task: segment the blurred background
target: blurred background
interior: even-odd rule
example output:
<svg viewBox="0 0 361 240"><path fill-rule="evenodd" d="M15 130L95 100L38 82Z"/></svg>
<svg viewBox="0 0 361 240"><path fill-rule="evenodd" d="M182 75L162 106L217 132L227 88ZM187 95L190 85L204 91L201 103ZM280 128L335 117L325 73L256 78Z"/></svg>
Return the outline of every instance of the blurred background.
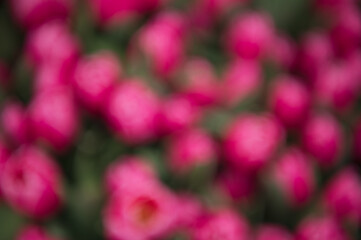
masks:
<svg viewBox="0 0 361 240"><path fill-rule="evenodd" d="M215 209L229 209L246 221L251 234L227 239L279 239L258 237L258 229L264 224L275 224L297 239L319 239L306 232L318 231L299 225L310 217L326 216L336 220L332 222L310 224L326 230L322 239L360 239L361 201L360 161L361 157L361 51L361 14L359 1L324 0L101 0L6 0L0 2L0 73L1 147L10 157L2 162L20 158L22 149L31 144L45 153L58 165L59 183L61 205L44 218L28 209L28 201L9 186L11 179L10 167L0 166L1 191L0 204L0 239L84 239L122 239L111 235L110 221L118 221L107 215L105 207L110 205L112 181L109 176L116 162L127 162L123 156L137 156L153 168L157 183L174 197L186 195L195 200L202 210L186 213L202 223L194 223L188 218L183 228L160 234L129 237L123 240L160 239L209 239L193 229L203 229ZM29 224L39 226L55 238L15 238ZM125 184L138 186L130 179ZM32 191L30 182L25 191ZM180 204L176 208L187 208ZM221 228L223 223L214 224Z"/></svg>

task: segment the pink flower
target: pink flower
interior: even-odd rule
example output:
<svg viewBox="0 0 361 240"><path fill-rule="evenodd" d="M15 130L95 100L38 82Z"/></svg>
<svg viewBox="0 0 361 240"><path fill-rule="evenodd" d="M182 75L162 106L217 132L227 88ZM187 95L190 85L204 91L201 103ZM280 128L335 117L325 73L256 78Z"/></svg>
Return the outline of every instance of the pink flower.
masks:
<svg viewBox="0 0 361 240"><path fill-rule="evenodd" d="M179 95L174 95L163 101L160 117L161 127L162 132L167 133L174 133L182 131L190 127L199 120L201 114L201 110L186 97Z"/></svg>
<svg viewBox="0 0 361 240"><path fill-rule="evenodd" d="M306 156L303 152L296 148L290 148L282 155L278 161L276 161L273 170L273 177L277 185L285 196L288 201L293 205L301 205L306 203L311 197L314 191L315 185L315 181L312 166Z"/></svg>
<svg viewBox="0 0 361 240"><path fill-rule="evenodd" d="M255 238L255 240L292 240L294 239L291 233L285 229L281 226L270 224L266 224L259 227L258 227Z"/></svg>
<svg viewBox="0 0 361 240"><path fill-rule="evenodd" d="M229 65L224 74L222 85L222 100L228 105L234 106L251 95L256 93L262 83L262 72L258 62L254 61L239 61L235 61Z"/></svg>
<svg viewBox="0 0 361 240"><path fill-rule="evenodd" d="M171 162L169 163L174 172L182 173L187 172L194 168L198 166L202 166L210 164L216 159L216 147L215 143L211 137L207 133L200 129L191 129L173 136L170 140L168 144L168 160Z"/></svg>
<svg viewBox="0 0 361 240"><path fill-rule="evenodd" d="M184 66L182 73L182 81L180 85L180 91L192 101L195 105L202 106L209 106L214 104L217 102L219 93L219 87L213 66L206 59L198 57L194 57L187 61Z"/></svg>
<svg viewBox="0 0 361 240"><path fill-rule="evenodd" d="M62 71L67 71L72 68L75 64L79 56L79 52L80 52L77 40L75 38L71 33L68 28L63 22L57 21L53 21L43 25L31 32L29 34L26 41L26 47L25 52L28 62L33 66L38 67L42 65L50 65L48 64L56 65L64 70Z"/></svg>
<svg viewBox="0 0 361 240"><path fill-rule="evenodd" d="M269 57L275 64L283 69L290 69L294 64L296 56L296 48L295 44L291 39L286 36L281 35L277 35L274 41L274 46L270 49L269 56Z"/></svg>
<svg viewBox="0 0 361 240"><path fill-rule="evenodd" d="M238 169L235 169L230 166L225 171L221 173L217 180L217 185L223 194L233 200L239 201L244 200L249 201L256 190L256 175L252 172L242 171Z"/></svg>
<svg viewBox="0 0 361 240"><path fill-rule="evenodd" d="M133 1L125 0L88 0L90 3L94 14L98 22L103 25L109 25L126 23L133 18L142 16L142 14L155 10L161 6L163 1L161 0L131 0Z"/></svg>
<svg viewBox="0 0 361 240"><path fill-rule="evenodd" d="M268 163L283 139L283 131L280 126L272 117L264 115L244 114L235 119L228 128L225 135L224 149L227 160L229 161L240 169L251 170L258 170Z"/></svg>
<svg viewBox="0 0 361 240"><path fill-rule="evenodd" d="M90 110L94 112L99 112L103 109L106 99L114 87L120 76L122 70L119 62L114 54L110 52L99 52L80 60L76 68L74 76L74 87L76 96L85 107Z"/></svg>
<svg viewBox="0 0 361 240"><path fill-rule="evenodd" d="M52 88L42 92L34 97L29 108L29 116L31 128L31 132L34 137L43 141L57 151L62 151L69 147L76 135L78 130L78 111L69 88L60 87L58 88Z"/></svg>
<svg viewBox="0 0 361 240"><path fill-rule="evenodd" d="M148 172L140 172L146 170L135 167L134 171L129 168L129 162L124 162L124 170L123 174L119 174L119 181L123 181L123 185L111 197L105 208L103 218L103 222L107 239L118 240L134 240L157 239L167 234L170 230L174 229L178 214L174 214L177 204L176 199L173 194L160 184L156 179L152 179ZM118 174L120 171L121 165L118 165Z"/></svg>
<svg viewBox="0 0 361 240"><path fill-rule="evenodd" d="M14 143L18 145L29 142L30 138L29 131L28 117L27 119L26 111L21 103L17 101L13 101L9 100L11 101L6 102L2 110L1 115L1 124L4 131L7 137Z"/></svg>
<svg viewBox="0 0 361 240"><path fill-rule="evenodd" d="M6 146L2 139L0 139L0 185L1 185L1 181L5 165L8 160L8 159L10 155L10 149L9 151L7 144ZM0 188L0 196L1 198L3 194L2 193L1 187Z"/></svg>
<svg viewBox="0 0 361 240"><path fill-rule="evenodd" d="M242 217L238 215L234 212L230 210L219 210L216 212L212 213L200 220L198 224L195 228L192 234L192 240L208 240L212 239L235 240L250 240L250 231L249 226L246 220Z"/></svg>
<svg viewBox="0 0 361 240"><path fill-rule="evenodd" d="M145 54L149 63L156 74L161 77L167 79L172 75L179 66L183 59L184 51L184 42L183 44L185 33L185 20L181 14L174 12L165 12L160 14L154 19L147 24L139 31L138 42L141 52Z"/></svg>
<svg viewBox="0 0 361 240"><path fill-rule="evenodd" d="M241 58L253 60L258 59L264 56L269 51L274 39L274 27L271 18L267 15L263 13L250 12L243 14L233 20L230 25L227 33L226 34L226 46L229 52L233 55L235 55Z"/></svg>
<svg viewBox="0 0 361 240"><path fill-rule="evenodd" d="M57 240L57 239L50 236L46 233L46 231L41 228L41 227L33 225L29 225L20 230L16 238L16 240Z"/></svg>
<svg viewBox="0 0 361 240"><path fill-rule="evenodd" d="M158 120L160 108L160 104L158 98L153 91L139 80L127 80L117 86L111 95L107 106L106 113L109 123L111 127L119 137L122 140L129 144L139 144L148 141L156 136L158 129Z"/></svg>
<svg viewBox="0 0 361 240"><path fill-rule="evenodd" d="M1 188L6 199L13 208L28 216L41 219L46 218L54 214L58 210L62 203L62 192L60 170L55 161L52 159L39 149L29 146L25 146L16 152L7 162L4 169L1 180Z"/></svg>
<svg viewBox="0 0 361 240"><path fill-rule="evenodd" d="M330 38L332 42L334 48L337 53L342 56L346 56L351 54L360 48L361 36L361 15L358 8L356 4L354 6L350 6L344 9L337 15L336 20L333 25L330 31Z"/></svg>
<svg viewBox="0 0 361 240"><path fill-rule="evenodd" d="M105 177L105 183L108 193L113 194L117 192L123 192L128 191L132 189L132 185L128 183L136 184L144 182L148 184L155 182L156 175L152 167L148 164L147 164L146 160L138 157L130 156L126 156L119 159L108 167Z"/></svg>
<svg viewBox="0 0 361 240"><path fill-rule="evenodd" d="M361 180L359 175L355 170L350 168L347 168L338 172L336 176L332 178L328 184L324 193L324 202L329 210L339 219L348 220L356 224L361 224Z"/></svg>
<svg viewBox="0 0 361 240"><path fill-rule="evenodd" d="M188 194L183 194L179 196L178 196L177 200L178 204L177 213L178 218L177 221L177 229L187 232L191 231L192 227L193 229L197 223L197 220L202 216L203 212L203 207L201 203L197 198Z"/></svg>
<svg viewBox="0 0 361 240"><path fill-rule="evenodd" d="M300 73L304 75L306 80L307 80L311 87L314 85L314 82L319 73L323 68L329 64L333 56L333 52L330 40L325 33L321 32L311 32L306 34L302 40L300 48L297 57L297 61L296 59L298 69Z"/></svg>
<svg viewBox="0 0 361 240"><path fill-rule="evenodd" d="M342 228L332 217L325 216L323 217L314 217L306 219L300 223L297 229L296 236L295 240L327 240L331 239L336 240L347 240L349 239Z"/></svg>
<svg viewBox="0 0 361 240"><path fill-rule="evenodd" d="M277 78L274 82L273 88L271 89L270 98L270 106L276 116L286 127L291 128L297 128L303 125L309 114L311 107L311 97L308 91L304 85L296 79L291 76L284 75Z"/></svg>
<svg viewBox="0 0 361 240"><path fill-rule="evenodd" d="M197 28L207 30L214 25L214 23L233 8L237 7L240 3L243 4L249 0L196 0L192 6L191 13L190 12L192 22L192 26Z"/></svg>
<svg viewBox="0 0 361 240"><path fill-rule="evenodd" d="M336 164L339 159L339 156L341 153L343 145L343 135L341 127L337 121L331 115L325 114L319 114L313 116L306 124L303 130L302 135L302 143L304 148L308 153L312 155L317 163L323 167L330 167Z"/></svg>
<svg viewBox="0 0 361 240"><path fill-rule="evenodd" d="M72 10L74 4L74 0L10 0L13 14L17 21L25 27L31 29L39 26L51 20L66 20L69 16Z"/></svg>
<svg viewBox="0 0 361 240"><path fill-rule="evenodd" d="M35 95L36 94L40 94L40 92L45 91L52 88L57 88L66 86L70 83L72 70L68 69L67 70L55 64L46 64L39 66L40 67L36 70L33 87Z"/></svg>
<svg viewBox="0 0 361 240"><path fill-rule="evenodd" d="M358 84L357 80L355 76L351 70L345 65L339 65L335 66L330 66L321 71L316 81L315 90L316 99L323 105L325 105L335 109L339 111L343 111L348 109L352 106L355 101L357 96Z"/></svg>

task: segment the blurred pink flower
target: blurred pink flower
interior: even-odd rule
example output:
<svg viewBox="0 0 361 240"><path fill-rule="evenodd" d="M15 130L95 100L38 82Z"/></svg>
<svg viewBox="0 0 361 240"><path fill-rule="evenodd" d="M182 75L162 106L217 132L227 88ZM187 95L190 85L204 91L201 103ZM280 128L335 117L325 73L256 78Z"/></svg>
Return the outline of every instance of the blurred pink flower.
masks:
<svg viewBox="0 0 361 240"><path fill-rule="evenodd" d="M156 136L159 128L158 123L160 108L160 103L157 95L147 86L139 80L135 79L127 80L119 84L114 90L110 97L109 102L107 105L106 115L111 128L120 139L129 144L140 144L148 141Z"/></svg>
<svg viewBox="0 0 361 240"><path fill-rule="evenodd" d="M228 128L225 134L224 143L224 150L227 160L229 161L240 169L251 170L258 170L266 165L270 160L283 138L283 130L278 123L271 116L263 115L248 114L246 113L235 118L234 120Z"/></svg>
<svg viewBox="0 0 361 240"><path fill-rule="evenodd" d="M57 165L56 162L39 149L31 146L24 146L15 153L12 156L6 163L1 179L1 187L4 196L8 202L13 208L26 215L38 219L43 219L55 214L62 204L62 186L60 169Z"/></svg>

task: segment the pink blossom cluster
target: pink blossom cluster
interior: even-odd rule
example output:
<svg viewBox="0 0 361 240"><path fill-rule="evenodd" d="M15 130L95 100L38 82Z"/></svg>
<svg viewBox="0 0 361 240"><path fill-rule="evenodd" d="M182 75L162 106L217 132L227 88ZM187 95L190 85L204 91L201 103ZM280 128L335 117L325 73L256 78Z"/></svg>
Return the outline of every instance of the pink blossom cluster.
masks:
<svg viewBox="0 0 361 240"><path fill-rule="evenodd" d="M127 149L106 166L97 185L101 206L99 213L103 238L111 240L146 240L169 239L179 236L192 240L340 240L357 239L361 225L361 117L360 113L361 73L361 11L356 0L312 0L312 9L321 22L296 39L281 31L269 13L247 8L251 1L221 0L193 0L185 11L171 9L171 0L83 0L98 31L108 31L134 24L138 26L130 38L123 58L118 52L105 49L90 52L71 26L79 2L74 0L8 0L13 18L24 31L24 43L20 58L31 72L31 99L23 102L12 90L14 69L4 61L0 60L0 86L7 98L1 103L0 120L0 197L16 214L26 217L28 224L19 230L15 240L41 240L74 239L70 234L57 235L45 227L69 207L71 185L63 157L76 149L82 149L81 140L88 136L87 121L97 121L120 148ZM190 50L215 34L215 27L223 24L217 44L223 57L220 64ZM268 217L277 204L281 213L298 221L290 223ZM143 154L144 148L159 152L155 160ZM79 159L71 157L73 169ZM262 210L262 216L254 216Z"/></svg>

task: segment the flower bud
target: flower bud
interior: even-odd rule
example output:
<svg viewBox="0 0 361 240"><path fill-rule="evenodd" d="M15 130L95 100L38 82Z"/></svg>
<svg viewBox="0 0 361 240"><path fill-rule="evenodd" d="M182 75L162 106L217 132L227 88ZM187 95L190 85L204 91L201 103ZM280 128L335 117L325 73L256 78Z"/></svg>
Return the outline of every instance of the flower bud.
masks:
<svg viewBox="0 0 361 240"><path fill-rule="evenodd" d="M148 184L155 181L156 175L154 171L151 166L147 164L145 160L138 157L130 156L125 156L110 165L107 170L105 177L105 183L108 193L113 194L117 192L124 192L128 189L133 187L128 183L138 183L145 182Z"/></svg>
<svg viewBox="0 0 361 240"><path fill-rule="evenodd" d="M207 133L200 129L191 129L173 136L170 140L168 144L168 160L170 161L170 165L173 171L177 173L181 173L188 172L198 166L204 166L212 163L216 158L216 147L215 143L211 137Z"/></svg>
<svg viewBox="0 0 361 240"><path fill-rule="evenodd" d="M224 239L231 240L250 239L250 231L249 226L246 220L242 217L238 215L234 212L230 210L218 210L217 212L209 214L210 215L203 218L205 219L201 219L195 228L191 239L194 240Z"/></svg>
<svg viewBox="0 0 361 240"><path fill-rule="evenodd" d="M20 102L14 101L7 101L4 106L1 113L1 124L4 131L6 135L14 144L18 145L29 142L30 138L29 131L28 121L25 109Z"/></svg>
<svg viewBox="0 0 361 240"><path fill-rule="evenodd" d="M125 0L89 0L93 13L100 24L109 26L109 25L126 23L133 18L140 17L145 14L151 11L155 10L161 6L163 1L161 0L131 0L133 1Z"/></svg>
<svg viewBox="0 0 361 240"><path fill-rule="evenodd" d="M358 5L352 6L350 6L343 9L340 12L335 18L336 20L330 30L330 38L336 53L342 56L347 56L358 50L360 48L361 36L361 15L357 6Z"/></svg>
<svg viewBox="0 0 361 240"><path fill-rule="evenodd" d="M315 182L313 170L307 157L303 152L296 148L290 148L276 161L273 170L272 175L274 180L281 191L285 196L288 201L293 205L300 205L304 204L309 201L314 191L315 186Z"/></svg>
<svg viewBox="0 0 361 240"><path fill-rule="evenodd" d="M74 0L10 0L11 4L13 15L19 23L28 29L32 29L41 25L42 24L52 20L66 20L69 16L74 4Z"/></svg>
<svg viewBox="0 0 361 240"><path fill-rule="evenodd" d="M226 36L226 46L228 50L231 54L241 58L253 60L258 59L264 56L269 51L274 39L274 27L271 19L268 15L261 13L252 12L248 12L239 16L231 23Z"/></svg>
<svg viewBox="0 0 361 240"><path fill-rule="evenodd" d="M296 59L298 71L303 75L304 75L310 86L313 87L315 79L319 74L322 69L329 64L333 56L333 52L330 40L324 33L320 32L309 32L301 41L301 45Z"/></svg>
<svg viewBox="0 0 361 240"><path fill-rule="evenodd" d="M350 168L345 169L340 171L336 176L332 178L328 184L324 193L324 202L329 210L339 219L343 220L347 220L355 224L361 224L361 181L360 177L356 172L356 171Z"/></svg>
<svg viewBox="0 0 361 240"><path fill-rule="evenodd" d="M233 200L239 201L244 200L250 200L256 190L256 176L252 171L251 173L247 171L242 171L238 169L233 169L232 167L228 167L225 171L221 173L217 180L217 186L221 191L221 193Z"/></svg>
<svg viewBox="0 0 361 240"><path fill-rule="evenodd" d="M77 41L74 37L70 32L67 26L63 23L59 21L52 21L41 26L30 33L26 41L26 47L25 51L26 57L31 66L33 66L37 68L42 65L46 65L46 66L50 64L55 65L61 68L65 71L67 71L73 67L78 58L79 54L79 47Z"/></svg>
<svg viewBox="0 0 361 240"><path fill-rule="evenodd" d="M345 65L338 65L336 66L330 66L321 71L316 81L315 90L315 95L316 99L320 104L328 106L341 112L345 110L350 109L355 101L357 96L358 84L357 80L355 76L351 70Z"/></svg>
<svg viewBox="0 0 361 240"><path fill-rule="evenodd" d="M224 149L226 158L229 161L240 169L251 170L258 170L267 164L280 144L283 138L283 131L277 122L272 117L264 115L245 114L239 116L233 121L226 132L225 137Z"/></svg>
<svg viewBox="0 0 361 240"><path fill-rule="evenodd" d="M309 114L311 107L311 97L308 91L304 85L296 79L290 76L281 76L276 79L270 94L270 106L275 115L281 123L288 128L298 128L302 126L306 120Z"/></svg>
<svg viewBox="0 0 361 240"><path fill-rule="evenodd" d="M227 105L233 106L238 104L240 102L253 94L258 90L262 83L262 72L258 62L254 61L242 61L238 60L231 63L226 70L224 74L222 85L222 99L225 103Z"/></svg>
<svg viewBox="0 0 361 240"><path fill-rule="evenodd" d="M166 12L159 15L152 21L151 21L142 28L139 33L138 40L139 47L141 51L146 57L150 65L157 76L167 79L172 75L179 66L183 59L184 49L185 21L181 14L174 12Z"/></svg>
<svg viewBox="0 0 361 240"><path fill-rule="evenodd" d="M58 66L59 65L53 64L45 64L40 66L37 70L35 74L33 89L34 89L34 94L36 95L40 94L40 92L48 90L52 88L56 88L63 87L69 85L71 78L70 80L70 75L72 71L71 69L67 70Z"/></svg>
<svg viewBox="0 0 361 240"><path fill-rule="evenodd" d="M269 58L279 67L286 70L291 68L294 64L296 56L296 47L294 42L289 38L285 36L281 35L280 35L275 38L274 45L272 49L270 49Z"/></svg>
<svg viewBox="0 0 361 240"><path fill-rule="evenodd" d="M35 96L29 108L29 116L31 128L31 133L35 138L45 142L45 143L50 145L55 151L63 151L70 146L78 131L78 111L69 88L62 87L60 88L52 88Z"/></svg>
<svg viewBox="0 0 361 240"><path fill-rule="evenodd" d="M92 55L86 58L80 60L76 68L74 76L74 87L76 96L84 106L88 109L93 112L100 112L104 106L106 99L115 85L119 78L121 73L121 69L120 64L117 59L115 55L110 52L101 52Z"/></svg>
<svg viewBox="0 0 361 240"><path fill-rule="evenodd" d="M120 139L129 144L140 144L148 141L156 136L158 129L158 120L160 108L160 104L158 98L152 90L145 85L139 80L126 80L117 87L114 90L110 97L108 107L107 105L106 113L110 126L115 132Z"/></svg>
<svg viewBox="0 0 361 240"><path fill-rule="evenodd" d="M182 131L190 127L199 120L200 116L200 111L202 111L185 96L175 95L167 99L163 102L160 117L160 122L161 122L160 126L163 133L174 133Z"/></svg>
<svg viewBox="0 0 361 240"><path fill-rule="evenodd" d="M206 59L200 58L192 58L186 62L182 71L184 75L182 76L180 90L186 97L190 99L192 103L198 106L209 106L214 104L217 102L219 93L219 88L214 69L212 65Z"/></svg>
<svg viewBox="0 0 361 240"><path fill-rule="evenodd" d="M41 219L46 218L56 213L62 203L61 190L62 192L60 170L55 161L52 159L39 149L29 146L25 146L17 151L7 162L4 169L1 180L1 188L6 199L11 206L18 211L30 217Z"/></svg>
<svg viewBox="0 0 361 240"><path fill-rule="evenodd" d="M345 232L339 224L331 217L325 216L323 217L316 217L308 218L302 221L299 225L296 232L296 240L326 240L330 239L339 240L349 240Z"/></svg>
<svg viewBox="0 0 361 240"><path fill-rule="evenodd" d="M337 121L331 115L325 114L319 114L312 117L306 124L303 130L302 135L302 143L305 150L314 157L315 161L321 166L325 168L330 167L334 165L338 162L342 149L343 145L343 135L341 127Z"/></svg>

